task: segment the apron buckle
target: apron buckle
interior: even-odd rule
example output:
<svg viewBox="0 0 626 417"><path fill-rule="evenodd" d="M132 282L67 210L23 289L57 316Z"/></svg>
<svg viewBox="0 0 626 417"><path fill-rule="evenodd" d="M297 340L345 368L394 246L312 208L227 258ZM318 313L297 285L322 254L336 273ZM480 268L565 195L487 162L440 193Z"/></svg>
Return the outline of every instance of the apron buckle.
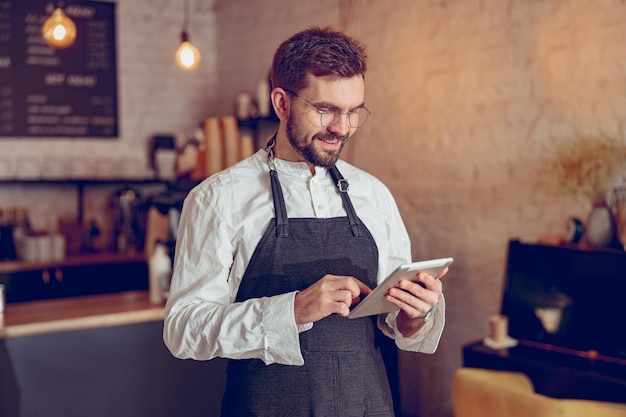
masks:
<svg viewBox="0 0 626 417"><path fill-rule="evenodd" d="M339 191L345 193L349 191L349 182L345 179L341 178L343 179L338 180L337 185Z"/></svg>

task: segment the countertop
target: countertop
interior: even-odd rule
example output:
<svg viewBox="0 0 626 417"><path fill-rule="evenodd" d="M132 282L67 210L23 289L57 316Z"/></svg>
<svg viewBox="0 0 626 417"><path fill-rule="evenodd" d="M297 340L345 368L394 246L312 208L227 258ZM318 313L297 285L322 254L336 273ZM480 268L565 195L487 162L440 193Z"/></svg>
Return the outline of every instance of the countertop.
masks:
<svg viewBox="0 0 626 417"><path fill-rule="evenodd" d="M150 304L148 291L133 291L127 292L101 295L6 304L4 313L0 313L0 339L27 336L46 333L96 328L163 320L164 316L164 305Z"/></svg>
<svg viewBox="0 0 626 417"><path fill-rule="evenodd" d="M26 270L41 270L77 266L119 263L138 262L146 260L145 254L141 251L130 254L108 252L94 253L86 253L68 256L61 261L41 262L13 261L4 261L0 262L0 273L8 274Z"/></svg>

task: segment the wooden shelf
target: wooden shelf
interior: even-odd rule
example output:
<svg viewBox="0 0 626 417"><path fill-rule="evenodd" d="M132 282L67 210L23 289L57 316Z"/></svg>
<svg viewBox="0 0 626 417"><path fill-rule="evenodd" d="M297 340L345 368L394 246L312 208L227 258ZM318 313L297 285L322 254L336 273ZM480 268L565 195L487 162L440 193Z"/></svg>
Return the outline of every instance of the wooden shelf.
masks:
<svg viewBox="0 0 626 417"><path fill-rule="evenodd" d="M81 266L97 264L115 264L141 261L145 261L145 256L142 250L132 254L127 254L111 252L93 253L87 253L70 255L61 261L45 262L9 261L0 262L0 274L8 274L28 270L53 268L60 267Z"/></svg>
<svg viewBox="0 0 626 417"><path fill-rule="evenodd" d="M14 186L25 185L40 185L63 186L71 186L76 187L78 203L77 212L77 219L79 224L83 224L84 214L83 199L85 187L90 186L110 185L121 184L133 185L150 184L170 184L170 182L154 178L134 179L110 178L95 178L91 179L71 178L22 178L6 179L0 179L0 185Z"/></svg>

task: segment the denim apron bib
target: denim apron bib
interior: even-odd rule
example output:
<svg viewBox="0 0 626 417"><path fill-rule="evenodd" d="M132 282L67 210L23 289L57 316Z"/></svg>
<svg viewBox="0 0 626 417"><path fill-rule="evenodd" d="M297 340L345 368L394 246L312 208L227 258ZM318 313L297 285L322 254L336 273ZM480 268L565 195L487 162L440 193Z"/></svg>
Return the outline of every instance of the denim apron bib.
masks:
<svg viewBox="0 0 626 417"><path fill-rule="evenodd" d="M222 405L222 417L264 416L271 417L292 417L311 416L320 417L393 416L393 404L386 372L377 339L384 336L376 329L376 318L348 319L334 314L314 323L311 329L299 334L304 366L294 366L275 364L265 365L260 359L230 360L227 369L227 383ZM372 288L376 286L378 259L377 247L369 231L356 215L347 193L347 182L334 167L330 170L347 213L347 217L321 219L313 218L288 218L276 170L270 169L275 215L257 246L244 275L236 299L237 303L252 298L267 297L297 290L304 290L326 274L354 276Z"/></svg>

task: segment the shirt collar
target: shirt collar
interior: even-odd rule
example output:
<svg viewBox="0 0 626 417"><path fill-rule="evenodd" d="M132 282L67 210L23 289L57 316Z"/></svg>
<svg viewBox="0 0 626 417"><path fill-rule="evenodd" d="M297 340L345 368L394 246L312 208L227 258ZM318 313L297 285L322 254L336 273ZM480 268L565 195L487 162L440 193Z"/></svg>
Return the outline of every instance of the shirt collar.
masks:
<svg viewBox="0 0 626 417"><path fill-rule="evenodd" d="M308 178L312 177L307 164L304 162L297 162L287 161L279 158L275 158L274 163L278 172L282 174L290 175ZM315 177L323 176L327 176L327 169L322 167L316 166L315 169ZM267 153L263 148L259 153L259 159L260 157L267 168Z"/></svg>

